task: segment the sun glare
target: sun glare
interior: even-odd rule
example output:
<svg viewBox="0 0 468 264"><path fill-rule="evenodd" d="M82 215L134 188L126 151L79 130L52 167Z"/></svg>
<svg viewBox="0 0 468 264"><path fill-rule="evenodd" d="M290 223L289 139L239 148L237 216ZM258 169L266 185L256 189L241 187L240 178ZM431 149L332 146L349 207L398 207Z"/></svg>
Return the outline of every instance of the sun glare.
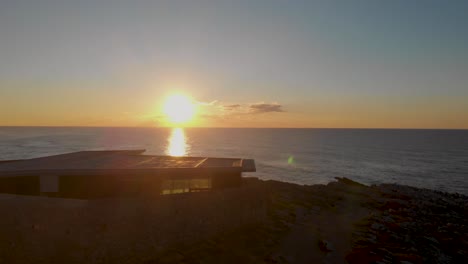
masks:
<svg viewBox="0 0 468 264"><path fill-rule="evenodd" d="M176 124L180 124L185 123L193 119L195 112L195 106L191 99L185 95L179 94L175 94L168 97L165 102L163 109L164 113L167 117L170 122Z"/></svg>
<svg viewBox="0 0 468 264"><path fill-rule="evenodd" d="M166 150L166 153L171 156L183 156L187 155L188 147L189 149L184 131L182 128L173 128L170 136L168 140L168 146Z"/></svg>

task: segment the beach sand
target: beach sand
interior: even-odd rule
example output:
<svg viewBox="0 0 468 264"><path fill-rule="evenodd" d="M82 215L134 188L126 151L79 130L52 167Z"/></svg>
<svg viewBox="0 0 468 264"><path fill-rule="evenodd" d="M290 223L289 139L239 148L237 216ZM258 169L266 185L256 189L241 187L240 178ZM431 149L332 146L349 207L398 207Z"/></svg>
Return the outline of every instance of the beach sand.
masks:
<svg viewBox="0 0 468 264"><path fill-rule="evenodd" d="M0 218L0 263L350 263L439 263L468 262L468 197L398 185L365 186L342 177L326 185L303 186L275 181L262 181L255 178L244 178L242 187L217 191L177 195L93 200L76 200L0 194L0 210L4 212Z"/></svg>

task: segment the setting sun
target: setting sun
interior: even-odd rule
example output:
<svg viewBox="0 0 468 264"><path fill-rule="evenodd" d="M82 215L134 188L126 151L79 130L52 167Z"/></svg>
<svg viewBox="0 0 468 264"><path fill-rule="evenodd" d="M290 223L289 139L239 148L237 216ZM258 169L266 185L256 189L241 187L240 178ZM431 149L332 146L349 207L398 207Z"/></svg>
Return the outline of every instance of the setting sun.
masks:
<svg viewBox="0 0 468 264"><path fill-rule="evenodd" d="M177 124L184 123L192 120L195 114L195 106L191 99L185 95L179 94L170 95L166 100L164 104L163 111L166 116L170 122Z"/></svg>

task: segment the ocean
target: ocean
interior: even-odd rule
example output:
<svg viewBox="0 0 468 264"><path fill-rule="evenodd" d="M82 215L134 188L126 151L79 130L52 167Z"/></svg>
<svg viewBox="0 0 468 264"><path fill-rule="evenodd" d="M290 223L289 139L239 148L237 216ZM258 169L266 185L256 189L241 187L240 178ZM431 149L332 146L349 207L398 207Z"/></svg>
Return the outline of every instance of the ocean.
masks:
<svg viewBox="0 0 468 264"><path fill-rule="evenodd" d="M224 128L117 128L59 127L0 127L0 160L23 159L83 150L124 149L146 149L146 154L163 155L253 158L256 162L257 172L245 175L300 184L323 184L331 181L336 177L346 177L367 184L394 183L458 193L468 195L468 130L404 130L382 129L284 129Z"/></svg>

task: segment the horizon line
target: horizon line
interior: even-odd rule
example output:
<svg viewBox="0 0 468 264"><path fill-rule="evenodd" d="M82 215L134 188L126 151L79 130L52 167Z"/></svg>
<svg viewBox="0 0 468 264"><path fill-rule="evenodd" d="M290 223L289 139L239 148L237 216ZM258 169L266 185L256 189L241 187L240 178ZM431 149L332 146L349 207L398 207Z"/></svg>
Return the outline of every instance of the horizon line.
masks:
<svg viewBox="0 0 468 264"><path fill-rule="evenodd" d="M347 129L349 130L353 129L360 130L468 130L468 128L411 128L384 127L195 127L191 126L187 127L181 126L67 126L45 125L19 125L14 126L6 125L6 126L0 124L0 128L170 128L168 129L177 128L185 128L190 129L194 128L207 129L339 129L343 130Z"/></svg>

